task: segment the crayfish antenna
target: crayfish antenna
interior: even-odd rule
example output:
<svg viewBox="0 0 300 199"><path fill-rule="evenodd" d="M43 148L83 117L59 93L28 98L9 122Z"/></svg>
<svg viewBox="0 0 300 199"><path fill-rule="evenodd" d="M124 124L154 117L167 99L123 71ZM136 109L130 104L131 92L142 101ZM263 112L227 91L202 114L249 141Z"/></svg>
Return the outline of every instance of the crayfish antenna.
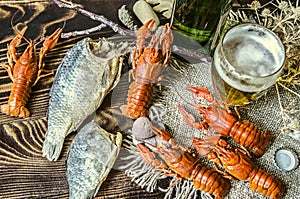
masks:
<svg viewBox="0 0 300 199"><path fill-rule="evenodd" d="M16 29L13 24L13 19L14 19L16 15L20 10L18 10L13 14L10 24L11 22L11 26L14 31L21 37L20 40L20 42L22 38L29 44L31 43L28 39L24 37L24 35L28 27L25 25L24 26L21 31L16 27ZM17 26L19 25L18 23Z"/></svg>

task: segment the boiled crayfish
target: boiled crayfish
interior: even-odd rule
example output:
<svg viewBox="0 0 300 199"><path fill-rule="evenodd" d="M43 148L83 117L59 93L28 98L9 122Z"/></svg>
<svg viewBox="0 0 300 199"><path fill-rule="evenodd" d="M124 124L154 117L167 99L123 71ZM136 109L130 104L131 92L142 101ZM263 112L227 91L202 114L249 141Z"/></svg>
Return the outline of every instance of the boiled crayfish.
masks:
<svg viewBox="0 0 300 199"><path fill-rule="evenodd" d="M58 40L61 34L62 30L61 28L58 28L51 36L46 38L43 44L43 46L40 50L39 56L37 59L36 52L36 45L26 39L24 39L28 42L28 46L22 55L19 57L17 53L16 47L20 44L22 39L28 27L24 27L18 34L10 43L8 46L7 56L8 58L8 64L1 64L2 67L6 69L10 78L13 82L13 86L7 104L1 105L0 110L5 114L24 118L29 117L30 113L28 109L25 106L27 103L30 96L31 88L38 82L40 78L44 76L42 73L47 72L44 68L43 60L47 53L56 46Z"/></svg>
<svg viewBox="0 0 300 199"><path fill-rule="evenodd" d="M210 127L219 133L223 136L229 136L237 143L247 148L252 149L255 156L259 157L263 155L265 151L269 144L271 138L271 134L269 131L263 132L259 129L254 124L247 120L240 121L226 109L220 107L220 105L215 101L213 97L210 93L207 88L193 87L187 87L187 90L191 92L200 98L205 98L209 102L213 104L213 106L210 106L199 104L196 108L202 115L204 122L196 122L194 117L186 111L184 110L182 106L178 105L179 110L184 117L188 125L194 128L199 129L207 129Z"/></svg>
<svg viewBox="0 0 300 199"><path fill-rule="evenodd" d="M249 181L251 189L256 191L264 195L268 196L272 199L278 199L282 198L283 192L283 187L280 181L275 178L265 171L261 169L252 161L249 153L244 149L237 148L233 149L232 147L228 145L227 141L221 137L217 136L211 136L203 139L193 138L193 144L198 153L202 156L205 156L217 164L222 165L229 174L227 177L231 179L237 178L236 179L245 181ZM221 170L220 172L224 174Z"/></svg>
<svg viewBox="0 0 300 199"><path fill-rule="evenodd" d="M171 53L171 45L173 42L173 36L169 24L165 25L160 39L155 35L151 35L151 30L154 24L154 20L150 20L140 28L137 33L137 42L135 50L132 54L133 68L131 71L134 81L130 86L128 93L128 100L127 105L122 106L121 109L123 113L131 118L135 119L140 117L149 115L148 107L153 93L153 89L154 84L161 78L163 73L168 65L170 59ZM150 44L145 48L146 39L151 37Z"/></svg>
<svg viewBox="0 0 300 199"><path fill-rule="evenodd" d="M195 187L200 190L214 195L216 199L221 199L225 197L229 191L230 187L231 187L229 181L216 171L207 168L201 165L196 157L196 154L192 153L189 149L182 146L176 143L174 139L167 132L156 127L152 126L151 128L153 132L165 142L165 144L161 144L161 146L155 146L151 145L148 149L147 143L143 143L137 144L137 147L145 161L159 169L163 170L167 176L176 176L178 181L185 179L191 179Z"/></svg>

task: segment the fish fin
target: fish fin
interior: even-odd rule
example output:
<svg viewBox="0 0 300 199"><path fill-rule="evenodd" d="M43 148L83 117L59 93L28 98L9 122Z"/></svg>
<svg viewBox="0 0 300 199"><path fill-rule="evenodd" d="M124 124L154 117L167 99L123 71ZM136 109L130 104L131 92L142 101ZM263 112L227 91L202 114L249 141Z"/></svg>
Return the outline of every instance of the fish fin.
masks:
<svg viewBox="0 0 300 199"><path fill-rule="evenodd" d="M45 140L43 146L42 153L43 151L43 157L45 157L50 161L57 161L59 157L63 146L63 141L65 140L60 140L57 142L53 143L53 142L49 140Z"/></svg>
<svg viewBox="0 0 300 199"><path fill-rule="evenodd" d="M97 185L97 186L93 191L90 196L90 198L92 198L96 197L97 194L100 188L102 183L100 184Z"/></svg>
<svg viewBox="0 0 300 199"><path fill-rule="evenodd" d="M49 131L49 128L48 131L46 133L45 140L44 140L42 152L43 152L43 157L45 157L50 161L57 161L61 153L63 147L65 136L68 134L64 133L60 132L61 133L54 133L58 131Z"/></svg>

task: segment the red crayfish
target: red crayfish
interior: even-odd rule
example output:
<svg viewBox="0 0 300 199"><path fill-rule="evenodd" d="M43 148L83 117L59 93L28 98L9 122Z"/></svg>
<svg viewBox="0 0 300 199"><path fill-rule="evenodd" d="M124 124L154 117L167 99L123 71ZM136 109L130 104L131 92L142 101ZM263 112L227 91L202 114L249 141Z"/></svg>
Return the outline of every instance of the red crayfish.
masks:
<svg viewBox="0 0 300 199"><path fill-rule="evenodd" d="M24 118L29 117L30 113L28 109L25 106L27 103L30 96L31 88L38 82L41 77L43 77L42 72L47 72L44 68L43 60L46 55L49 51L55 47L62 31L59 27L51 36L45 39L43 46L40 50L39 56L37 59L36 52L36 45L29 41L23 37L28 27L24 27L18 34L10 43L7 48L8 48L7 54L8 60L8 64L0 64L7 72L10 78L13 82L12 89L7 104L1 105L0 110L5 114ZM28 46L20 57L18 56L16 48L21 42L22 38L23 38L28 42Z"/></svg>
<svg viewBox="0 0 300 199"><path fill-rule="evenodd" d="M237 143L245 147L253 150L254 155L258 157L262 156L268 146L271 136L270 131L263 132L259 129L254 124L247 120L240 121L226 109L220 107L220 105L215 101L213 97L208 90L209 89L198 87L187 87L187 90L191 92L200 98L205 98L209 102L213 104L213 106L209 106L201 104L195 108L203 115L204 122L196 122L194 117L186 111L179 104L178 106L179 110L183 116L189 126L198 129L207 129L210 127L219 133L223 136L229 136Z"/></svg>
<svg viewBox="0 0 300 199"><path fill-rule="evenodd" d="M150 20L140 28L137 33L137 42L136 47L132 55L132 59L133 69L130 71L132 76L133 76L134 82L130 85L128 93L128 100L127 105L121 106L122 112L133 119L149 115L148 107L153 93L153 87L155 82L161 78L163 73L168 65L170 59L171 53L171 46L170 46L173 42L173 36L169 24L165 25L160 39L155 35L151 35L151 30L154 24L154 20ZM150 43L145 49L144 46L147 38L151 37ZM161 46L161 49L158 48Z"/></svg>
<svg viewBox="0 0 300 199"><path fill-rule="evenodd" d="M275 178L265 171L259 168L251 159L251 157L248 151L244 149L236 148L234 149L226 143L225 139L218 136L211 136L203 139L193 138L193 144L198 153L202 156L206 156L210 160L211 160L217 164L222 165L225 169L230 175L226 176L230 179L236 179L245 181L249 181L251 189L256 191L264 195L269 196L273 199L278 199L282 198L283 192L283 188L281 182ZM223 173L225 172L219 170L222 174L227 175Z"/></svg>
<svg viewBox="0 0 300 199"><path fill-rule="evenodd" d="M196 158L196 154L192 153L189 149L182 146L176 143L174 139L166 131L156 128L158 127L151 126L152 131L166 143L159 146L155 146L147 143L143 143L137 144L137 147L145 161L149 164L155 166L159 169L163 170L167 176L176 176L178 181L185 179L189 179L193 181L194 186L198 189L214 195L216 199L221 199L225 197L229 191L231 186L229 181L216 171L212 170L200 165L198 159ZM149 148L146 145L150 145Z"/></svg>

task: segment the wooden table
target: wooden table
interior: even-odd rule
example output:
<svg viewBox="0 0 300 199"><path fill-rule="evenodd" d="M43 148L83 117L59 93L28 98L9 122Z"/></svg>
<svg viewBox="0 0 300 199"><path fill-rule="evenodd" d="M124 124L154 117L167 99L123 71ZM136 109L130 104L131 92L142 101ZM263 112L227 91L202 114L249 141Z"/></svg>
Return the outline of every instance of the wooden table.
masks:
<svg viewBox="0 0 300 199"><path fill-rule="evenodd" d="M65 143L62 154L59 160L55 162L51 162L42 156L42 147L47 125L46 115L48 107L49 96L48 94L54 79L54 75L59 64L66 52L71 47L85 36L78 36L67 39L60 39L58 44L55 49L50 52L45 59L46 69L53 71L53 74L41 79L33 89L28 105L31 115L28 119L22 119L0 114L0 199L41 198L68 198L68 189L65 164L67 149L74 135L68 136ZM18 1L0 1L0 63L7 63L6 50L7 45L15 35L15 33L11 25L15 25L19 23L25 23L28 27L28 31L25 35L27 39L37 40L42 36L50 35L56 28L63 27L63 31L66 32L90 28L101 24L71 10L60 8L56 5L44 0L36 0L34 1L24 0ZM132 183L130 178L125 175L123 171L118 171L113 169L99 191L96 198L163 198L163 194L158 191L153 193L149 193ZM123 104L126 98L128 82L120 82L116 89L122 93L120 99L111 103L108 97L103 104L97 111L97 116L104 119L102 120L102 126L112 131L116 129L120 120L124 125L129 124L133 121L119 117L119 120L111 117L111 111L117 111L119 105ZM119 0L91 0L89 1L72 1L76 3L80 2L85 9L98 14L103 15L113 21L119 23L117 16L118 8L125 4L129 10L135 1ZM12 85L12 83L4 69L0 67L0 104L6 103L8 99ZM107 37L116 34L109 28L105 28L100 32L94 33L90 35L94 40L104 36ZM19 52L23 51L27 43L20 46ZM15 18L11 19L16 12Z"/></svg>
<svg viewBox="0 0 300 199"><path fill-rule="evenodd" d="M60 39L58 44L55 49L50 52L45 59L46 69L53 71L53 74L40 80L35 87L32 88L32 93L28 105L31 115L28 119L21 119L0 113L0 199L27 198L68 198L68 189L65 164L67 149L74 135L68 136L63 149L62 155L57 162L51 162L42 156L42 147L47 125L46 115L48 107L49 93L57 67L68 49L85 36L79 36L66 39ZM28 30L25 35L27 39L38 40L44 33L44 36L50 35L57 27L64 27L63 32L86 29L101 24L71 10L60 8L55 4L45 1L0 1L0 21L1 25L0 30L0 63L7 63L6 50L7 45L15 35L15 33L10 24L26 23L28 26ZM96 198L161 198L164 196L159 192L149 193L130 181L131 179L122 172L113 169L99 191ZM113 21L118 22L117 14L118 10L122 5L126 4L128 9L132 8L134 1L120 0L108 1L104 0L98 1L80 1L83 4L85 9L95 13L103 15ZM113 119L107 116L110 110L124 102L127 92L127 82L119 84L118 89L124 94L120 101L111 104L109 99L105 100L104 105L97 110L97 115L105 117L102 125L111 130L115 128L117 124ZM12 83L4 69L0 67L0 104L7 103L12 85ZM111 36L116 34L109 28L105 28L100 32L88 35L94 39ZM18 48L21 53L26 46L26 42ZM16 14L12 22L12 15ZM73 1L75 3L79 1Z"/></svg>

